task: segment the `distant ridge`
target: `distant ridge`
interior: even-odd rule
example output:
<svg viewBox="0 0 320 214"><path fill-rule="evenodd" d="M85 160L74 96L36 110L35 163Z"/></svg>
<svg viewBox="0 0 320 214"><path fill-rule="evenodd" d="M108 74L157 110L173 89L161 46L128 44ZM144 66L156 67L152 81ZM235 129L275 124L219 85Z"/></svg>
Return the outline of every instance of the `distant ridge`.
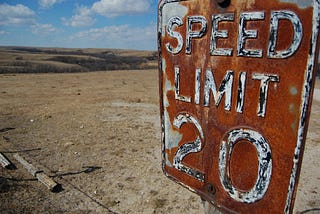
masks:
<svg viewBox="0 0 320 214"><path fill-rule="evenodd" d="M120 70L136 70L153 69L157 68L157 51L152 51L126 50L122 49L107 49L87 48L83 49L75 48L51 48L12 46L2 46L0 49L0 73L65 73L84 72L97 71Z"/></svg>

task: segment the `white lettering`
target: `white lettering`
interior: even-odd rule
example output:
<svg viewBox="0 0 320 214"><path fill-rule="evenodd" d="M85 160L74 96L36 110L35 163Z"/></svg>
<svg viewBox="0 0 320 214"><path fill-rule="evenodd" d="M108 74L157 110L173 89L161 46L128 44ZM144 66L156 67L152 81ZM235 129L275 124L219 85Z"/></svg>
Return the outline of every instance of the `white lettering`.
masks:
<svg viewBox="0 0 320 214"><path fill-rule="evenodd" d="M269 58L287 58L291 56L296 52L300 45L303 35L302 23L301 22L299 18L294 12L285 10L283 11L272 11L271 15L270 32L270 36L268 48L268 52L267 54ZM288 49L280 51L275 50L276 48L278 31L279 19L285 19L289 20L292 24L293 25L294 33L293 40L291 45Z"/></svg>
<svg viewBox="0 0 320 214"><path fill-rule="evenodd" d="M298 15L291 11L287 10L280 10L278 11L272 11L270 15L270 23L269 40L265 42L267 45L266 50L268 58L287 58L293 55L298 49L301 43L303 35L303 28L302 23ZM253 29L246 29L247 22L264 20L265 16L265 12L259 11L257 12L242 12L239 16L239 22L236 48L237 50L237 56L259 58L263 57L263 49L246 49L246 39L258 39L258 31ZM212 14L212 25L209 48L211 56L232 56L233 52L233 48L221 48L217 47L217 41L220 39L228 39L230 33L226 30L219 30L219 23L225 21L229 22L234 21L235 13L227 13L225 14ZM199 39L205 36L207 31L207 19L203 16L198 15L196 16L187 16L186 39L186 43L185 54L192 54L192 43L193 39ZM175 27L179 27L183 25L182 18L175 16L169 19L167 27L167 34L171 37L177 40L177 44L174 48L169 42L165 45L168 52L175 54L181 53L184 43L182 35L178 32L173 30ZM280 20L288 20L292 23L293 29L293 37L292 42L288 48L284 50L277 50L279 23ZM198 30L194 30L194 25L199 25Z"/></svg>
<svg viewBox="0 0 320 214"><path fill-rule="evenodd" d="M230 70L228 70L222 82L218 91L217 90L214 77L212 72L209 68L206 71L206 79L204 93L204 98L205 96L204 102L204 106L209 106L210 102L210 90L212 93L215 101L215 105L218 106L224 94L226 94L225 99L225 110L226 110L230 111L231 107L232 96L232 92L233 80L234 72Z"/></svg>
<svg viewBox="0 0 320 214"><path fill-rule="evenodd" d="M195 104L199 105L200 101L200 97L201 83L201 69L197 68L196 70L195 79Z"/></svg>
<svg viewBox="0 0 320 214"><path fill-rule="evenodd" d="M205 75L205 79L203 93L203 104L206 108L210 106L210 102L211 94L213 95L214 103L217 108L225 94L225 101L224 108L227 112L231 110L232 102L232 97L234 81L234 71L227 70L218 89L216 83L214 74L211 69L207 69ZM260 80L260 84L258 101L257 116L261 117L265 117L268 98L268 90L270 82L279 82L279 76L274 74L269 74L253 73L252 78L254 80ZM238 86L236 94L237 98L236 99L235 111L239 113L243 113L244 107L245 96L246 86L246 78L247 74L245 71L241 71L239 74ZM175 99L181 101L188 103L192 103L192 99L190 95L189 96L181 95L180 72L180 68L177 66L174 67L175 81ZM195 69L194 86L194 101L193 101L196 105L200 105L201 85L202 87L201 78L202 72L200 68ZM190 86L188 83L186 87Z"/></svg>
<svg viewBox="0 0 320 214"><path fill-rule="evenodd" d="M192 153L196 153L201 151L202 147L202 140L204 139L204 135L200 123L197 121L198 120L189 114L181 113L175 118L174 117L173 125L178 128L180 129L182 125L186 123L190 123L194 125L199 133L200 135L201 136L197 136L196 140L192 142L181 145L177 151L174 158L173 162L173 166L177 169L193 177L202 182L204 182L205 176L205 174L195 169L189 167L183 164L182 161L186 156Z"/></svg>
<svg viewBox="0 0 320 214"><path fill-rule="evenodd" d="M260 20L264 19L264 12L245 12L240 14L239 30L238 35L238 45L237 52L238 56L255 57L262 57L262 50L246 49L245 48L245 40L249 38L253 39L257 38L257 31L255 30L246 30L246 21L249 21Z"/></svg>
<svg viewBox="0 0 320 214"><path fill-rule="evenodd" d="M178 67L173 68L175 69L175 99L178 100L185 102L191 103L189 102L191 102L191 98L189 97L180 95L180 68Z"/></svg>
<svg viewBox="0 0 320 214"><path fill-rule="evenodd" d="M173 29L174 25L181 26L183 23L181 18L179 17L173 17L169 19L167 30L168 35L176 39L177 39L178 43L176 48L174 48L169 44L171 43L166 43L166 48L168 51L169 52L173 54L178 54L181 50L183 46L183 39L180 33L173 31Z"/></svg>
<svg viewBox="0 0 320 214"><path fill-rule="evenodd" d="M269 82L279 82L279 78L277 75L273 75L261 74L254 73L252 77L252 79L261 81L260 88L260 93L258 105L257 115L260 117L265 117L267 100L268 98L268 90Z"/></svg>
<svg viewBox="0 0 320 214"><path fill-rule="evenodd" d="M243 112L244 100L245 90L246 76L246 72L240 72L239 79L238 89L238 93L236 109L237 112L241 113Z"/></svg>
<svg viewBox="0 0 320 214"><path fill-rule="evenodd" d="M219 174L221 183L226 192L234 199L237 201L247 203L253 203L263 198L268 188L271 179L272 169L272 157L271 150L269 144L265 138L259 133L255 131L248 129L234 129L227 134L227 139L222 141L219 154ZM255 184L251 190L245 192L240 191L235 187L233 185L230 178L230 164L229 164L234 146L234 145L242 140L248 141L254 145L257 151L258 161L258 168L257 179Z"/></svg>
<svg viewBox="0 0 320 214"><path fill-rule="evenodd" d="M218 56L231 56L232 54L233 49L231 48L217 48L217 38L228 38L228 31L224 30L220 30L219 32L218 28L219 22L224 21L233 21L234 19L234 14L232 13L228 13L226 14L221 14L213 15L212 18L212 29L211 36L210 51L211 55Z"/></svg>
<svg viewBox="0 0 320 214"><path fill-rule="evenodd" d="M200 38L204 36L206 32L207 28L207 22L204 16L189 16L188 19L187 29L186 36L186 54L191 54L192 46L192 38ZM193 24L195 24L196 23L201 23L201 29L198 31L193 31L192 28Z"/></svg>

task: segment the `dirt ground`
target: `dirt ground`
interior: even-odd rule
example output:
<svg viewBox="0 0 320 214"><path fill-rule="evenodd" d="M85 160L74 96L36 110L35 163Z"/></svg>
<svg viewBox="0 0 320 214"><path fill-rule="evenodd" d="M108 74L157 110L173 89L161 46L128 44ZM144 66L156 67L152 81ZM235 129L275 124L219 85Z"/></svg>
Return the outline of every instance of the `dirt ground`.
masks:
<svg viewBox="0 0 320 214"><path fill-rule="evenodd" d="M161 169L161 149L158 88L158 75L156 70L146 70L144 71L119 71L65 74L32 74L0 75L0 149L18 168L11 170L0 168L0 213L162 213L204 213L199 196L166 178ZM320 213L320 119L320 100L314 98L306 147L294 213ZM45 172L61 185L62 189L53 193L31 176L13 157L13 153L18 153L28 161ZM320 89L319 80L315 87Z"/></svg>

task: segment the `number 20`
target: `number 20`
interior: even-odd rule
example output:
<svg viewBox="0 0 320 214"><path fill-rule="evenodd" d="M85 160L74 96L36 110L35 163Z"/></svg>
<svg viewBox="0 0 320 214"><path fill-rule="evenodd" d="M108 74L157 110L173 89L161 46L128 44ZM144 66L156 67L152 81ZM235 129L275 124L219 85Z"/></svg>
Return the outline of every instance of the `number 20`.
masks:
<svg viewBox="0 0 320 214"><path fill-rule="evenodd" d="M175 155L173 162L173 166L177 169L197 179L202 182L204 182L204 177L205 177L204 173L198 171L182 164L182 160L186 156L191 153L196 153L201 151L202 147L202 139L204 139L204 135L201 127L198 121L192 116L186 113L184 114L179 114L174 120L173 125L180 129L182 125L186 123L190 123L194 124L198 131L200 135L201 136L197 136L196 140L193 142L187 143L180 146Z"/></svg>
<svg viewBox="0 0 320 214"><path fill-rule="evenodd" d="M268 188L270 182L272 170L272 158L270 146L265 138L258 132L248 129L235 129L228 132L226 136L227 139L222 141L219 154L219 169L220 181L225 191L236 201L247 203L253 203L263 198ZM258 174L256 182L252 189L246 192L242 192L236 189L232 184L230 178L230 169L229 162L231 158L233 148L236 143L241 140L246 140L252 143L256 148L258 156ZM183 124L188 123L194 124L200 135L198 135L195 141L184 144L180 146L175 155L173 162L173 166L177 169L189 175L202 182L205 182L205 174L182 164L182 161L188 154L200 152L202 148L202 140L204 139L204 135L200 123L192 116L186 113L180 113L174 120L173 125L180 129Z"/></svg>

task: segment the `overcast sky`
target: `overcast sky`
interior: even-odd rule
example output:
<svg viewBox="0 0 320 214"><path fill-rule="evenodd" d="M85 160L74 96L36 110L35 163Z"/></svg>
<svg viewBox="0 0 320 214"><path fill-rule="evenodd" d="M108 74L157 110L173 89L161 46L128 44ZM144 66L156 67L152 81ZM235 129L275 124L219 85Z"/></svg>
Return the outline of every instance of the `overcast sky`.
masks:
<svg viewBox="0 0 320 214"><path fill-rule="evenodd" d="M0 46L28 46L51 47L95 48L118 48L125 49L156 50L157 46L156 42L157 8L157 0L53 0L0 0Z"/></svg>

